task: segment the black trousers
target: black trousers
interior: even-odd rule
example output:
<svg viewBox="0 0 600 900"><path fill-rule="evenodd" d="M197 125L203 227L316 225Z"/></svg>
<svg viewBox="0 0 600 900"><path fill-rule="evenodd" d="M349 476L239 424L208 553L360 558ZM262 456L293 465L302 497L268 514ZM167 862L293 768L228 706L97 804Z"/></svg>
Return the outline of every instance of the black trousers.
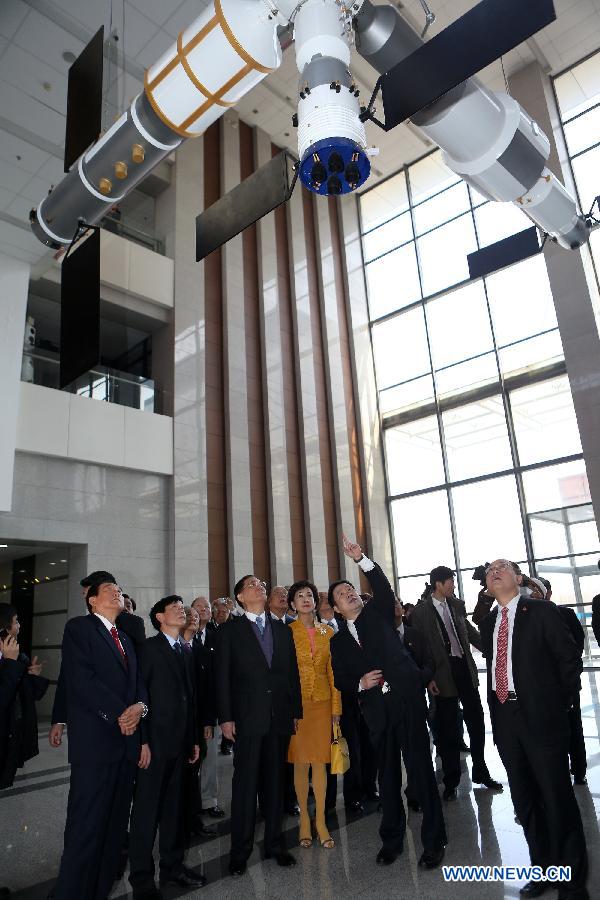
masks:
<svg viewBox="0 0 600 900"><path fill-rule="evenodd" d="M424 700L405 701L391 691L385 695L386 719L385 730L371 734L377 757L382 817L379 831L383 847L398 853L402 849L406 825L406 819L402 795L402 753L404 757L411 788L423 811L421 838L425 850L436 850L448 843L436 779L431 757L429 739L426 723L426 709Z"/></svg>
<svg viewBox="0 0 600 900"><path fill-rule="evenodd" d="M528 845L532 864L545 868L550 865L570 866L572 875L571 883L561 883L561 890L575 891L584 888L588 869L585 838L579 809L570 779L567 738L532 734L523 717L518 701L507 701L502 705L494 696L494 727L496 742L501 758L507 772L511 796L515 811L523 828Z"/></svg>
<svg viewBox="0 0 600 900"><path fill-rule="evenodd" d="M56 900L107 900L117 875L122 847L125 841L136 769L135 763L124 759L118 762L107 764L72 764L63 851L58 878L54 891Z"/></svg>
<svg viewBox="0 0 600 900"><path fill-rule="evenodd" d="M265 854L275 855L285 848L282 830L285 767L289 735L279 735L272 729L263 736L237 735L234 745L234 751L231 808L231 841L230 862L235 865L245 862L249 857L253 849L256 814L256 805L260 772L269 774L261 780L261 807L265 822L264 845Z"/></svg>
<svg viewBox="0 0 600 900"><path fill-rule="evenodd" d="M434 717L437 746L441 757L444 784L447 789L457 788L461 778L460 759L460 749L462 741L462 731L459 725L459 700L462 705L464 722L467 728L470 740L473 781L479 781L488 778L489 774L484 756L485 736L485 726L483 709L478 689L473 684L469 669L464 658L450 657L452 673L459 695L455 697L436 696Z"/></svg>
<svg viewBox="0 0 600 900"><path fill-rule="evenodd" d="M129 850L130 866L129 880L134 888L151 887L154 883L154 864L153 851L157 830L159 834L160 871L164 873L176 872L184 862L184 807L183 798L185 758L182 754L173 758L159 758L153 756L148 769L139 771L137 780L131 817Z"/></svg>
<svg viewBox="0 0 600 900"><path fill-rule="evenodd" d="M361 714L357 694L348 694L344 692L342 696L342 713L340 725L342 733L347 740L350 758L350 767L343 777L343 789L344 803L348 805L355 802L361 801L365 794L372 793L377 789L377 757L368 728Z"/></svg>
<svg viewBox="0 0 600 900"><path fill-rule="evenodd" d="M569 711L570 739L569 749L570 765L570 771L576 779L581 779L585 777L587 769L587 763L586 750L581 716L580 699L580 695L578 692L574 699L573 705Z"/></svg>

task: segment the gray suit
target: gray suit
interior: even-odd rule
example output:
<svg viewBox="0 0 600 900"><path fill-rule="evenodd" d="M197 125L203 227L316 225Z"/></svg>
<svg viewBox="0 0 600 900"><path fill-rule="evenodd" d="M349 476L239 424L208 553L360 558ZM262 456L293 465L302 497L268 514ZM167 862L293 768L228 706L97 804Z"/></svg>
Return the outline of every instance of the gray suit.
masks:
<svg viewBox="0 0 600 900"><path fill-rule="evenodd" d="M433 678L436 682L442 697L457 697L459 692L452 673L450 660L432 598L430 597L417 604L411 613L410 624L422 634L426 644L425 653L429 666L434 673ZM470 649L470 643L481 651L481 639L479 631L467 620L464 602L451 597L447 602L473 685L477 689L479 682L477 668Z"/></svg>

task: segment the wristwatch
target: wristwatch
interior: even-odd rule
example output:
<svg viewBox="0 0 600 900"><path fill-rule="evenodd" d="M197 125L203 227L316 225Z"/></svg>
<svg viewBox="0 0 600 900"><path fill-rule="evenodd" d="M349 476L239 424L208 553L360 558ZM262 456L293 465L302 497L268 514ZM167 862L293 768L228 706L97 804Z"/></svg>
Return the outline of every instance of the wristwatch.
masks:
<svg viewBox="0 0 600 900"><path fill-rule="evenodd" d="M145 718L148 714L149 710L147 705L142 701L138 701L138 704L142 706L142 711L141 718Z"/></svg>

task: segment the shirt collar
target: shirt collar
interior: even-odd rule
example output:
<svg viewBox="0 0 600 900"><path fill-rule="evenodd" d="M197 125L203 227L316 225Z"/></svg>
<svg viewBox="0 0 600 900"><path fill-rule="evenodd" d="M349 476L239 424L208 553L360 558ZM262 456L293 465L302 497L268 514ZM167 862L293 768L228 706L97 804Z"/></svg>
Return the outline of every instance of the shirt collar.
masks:
<svg viewBox="0 0 600 900"><path fill-rule="evenodd" d="M509 615L514 615L516 611L518 603L521 598L519 593L503 608L507 608ZM498 603L498 607L501 615L503 607Z"/></svg>
<svg viewBox="0 0 600 900"><path fill-rule="evenodd" d="M265 623L266 616L264 611L260 614L256 614L245 610L245 615L251 622L255 623L260 620L262 626L264 627Z"/></svg>
<svg viewBox="0 0 600 900"><path fill-rule="evenodd" d="M107 629L109 631L111 631L113 627L117 627L102 615L98 613L94 613L94 614L102 623Z"/></svg>
<svg viewBox="0 0 600 900"><path fill-rule="evenodd" d="M440 600L434 596L432 594L432 600L436 608L439 612L445 607L447 607L447 600Z"/></svg>
<svg viewBox="0 0 600 900"><path fill-rule="evenodd" d="M175 639L171 636L165 632L162 632L163 636L167 639L172 649L174 647L176 643L180 643L182 642L178 639L180 638Z"/></svg>

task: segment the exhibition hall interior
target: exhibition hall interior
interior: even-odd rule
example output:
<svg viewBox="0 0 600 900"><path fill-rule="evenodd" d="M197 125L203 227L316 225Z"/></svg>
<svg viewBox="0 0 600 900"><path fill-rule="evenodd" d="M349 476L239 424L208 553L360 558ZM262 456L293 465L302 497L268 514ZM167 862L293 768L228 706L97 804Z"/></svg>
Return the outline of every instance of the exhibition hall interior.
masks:
<svg viewBox="0 0 600 900"><path fill-rule="evenodd" d="M600 0L82 0L1 0L0 16L0 897L24 900L149 900L179 898L489 900L600 898Z"/></svg>

